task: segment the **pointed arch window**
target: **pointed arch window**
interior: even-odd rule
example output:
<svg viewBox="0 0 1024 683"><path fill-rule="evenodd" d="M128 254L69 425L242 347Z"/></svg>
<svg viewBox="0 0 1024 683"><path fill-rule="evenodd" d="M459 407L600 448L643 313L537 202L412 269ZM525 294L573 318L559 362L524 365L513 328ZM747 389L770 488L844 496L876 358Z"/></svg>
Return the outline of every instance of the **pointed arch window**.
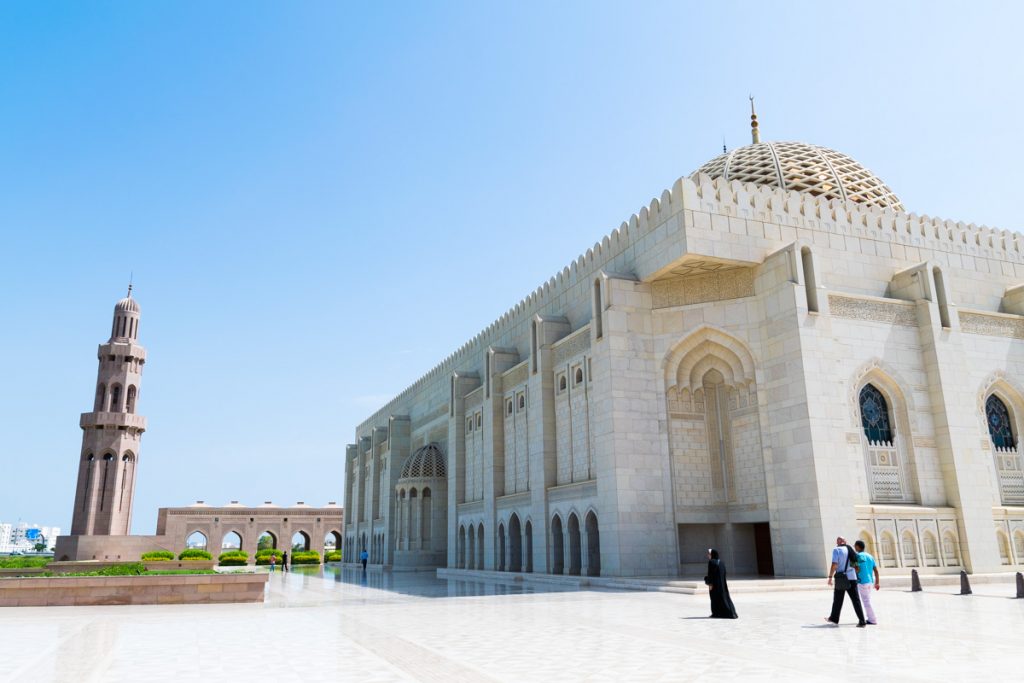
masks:
<svg viewBox="0 0 1024 683"><path fill-rule="evenodd" d="M990 436L994 447L999 450L1016 450L1016 444L1009 412L1004 402L995 395L990 395L986 401L986 419Z"/></svg>
<svg viewBox="0 0 1024 683"><path fill-rule="evenodd" d="M891 444L893 440L893 433L888 404L880 391L871 384L866 384L861 391L859 400L862 426L869 442Z"/></svg>

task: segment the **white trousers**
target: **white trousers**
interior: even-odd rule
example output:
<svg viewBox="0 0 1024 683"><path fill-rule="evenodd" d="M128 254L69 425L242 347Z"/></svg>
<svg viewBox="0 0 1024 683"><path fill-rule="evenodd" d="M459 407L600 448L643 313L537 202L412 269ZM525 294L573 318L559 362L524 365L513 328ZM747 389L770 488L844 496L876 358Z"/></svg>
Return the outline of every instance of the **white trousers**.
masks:
<svg viewBox="0 0 1024 683"><path fill-rule="evenodd" d="M871 602L871 594L874 589L873 583L858 583L858 590L866 620L871 623L877 623Z"/></svg>

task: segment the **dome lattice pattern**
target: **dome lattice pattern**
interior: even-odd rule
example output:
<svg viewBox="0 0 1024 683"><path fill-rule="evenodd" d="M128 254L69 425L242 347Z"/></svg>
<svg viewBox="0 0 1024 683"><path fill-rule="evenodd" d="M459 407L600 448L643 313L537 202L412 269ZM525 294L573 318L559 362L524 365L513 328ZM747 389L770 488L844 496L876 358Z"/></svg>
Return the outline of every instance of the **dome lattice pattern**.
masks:
<svg viewBox="0 0 1024 683"><path fill-rule="evenodd" d="M442 478L446 478L446 467L444 454L436 443L432 443L418 449L408 458L403 467L399 479Z"/></svg>
<svg viewBox="0 0 1024 683"><path fill-rule="evenodd" d="M728 181L766 185L783 189L804 192L831 199L847 200L902 212L905 210L900 200L884 182L869 170L848 156L829 148L798 142L770 142L747 145L718 156L707 162L692 175L705 174L713 178L721 177Z"/></svg>

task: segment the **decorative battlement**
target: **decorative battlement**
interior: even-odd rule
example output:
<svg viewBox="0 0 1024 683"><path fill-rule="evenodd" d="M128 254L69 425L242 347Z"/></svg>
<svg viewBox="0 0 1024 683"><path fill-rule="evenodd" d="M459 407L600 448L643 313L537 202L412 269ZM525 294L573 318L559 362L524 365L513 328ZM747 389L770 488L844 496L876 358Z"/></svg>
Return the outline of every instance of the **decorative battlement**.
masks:
<svg viewBox="0 0 1024 683"><path fill-rule="evenodd" d="M464 368L459 364L473 354L480 354L516 325L521 324L571 287L600 275L605 267L656 228L684 210L746 219L812 230L845 233L867 238L916 245L936 250L1020 263L1024 263L1024 234L1011 231L869 206L849 200L829 199L802 192L717 178L699 174L694 178L682 177L597 243L409 386L361 424L359 431L386 420L395 408L430 381Z"/></svg>

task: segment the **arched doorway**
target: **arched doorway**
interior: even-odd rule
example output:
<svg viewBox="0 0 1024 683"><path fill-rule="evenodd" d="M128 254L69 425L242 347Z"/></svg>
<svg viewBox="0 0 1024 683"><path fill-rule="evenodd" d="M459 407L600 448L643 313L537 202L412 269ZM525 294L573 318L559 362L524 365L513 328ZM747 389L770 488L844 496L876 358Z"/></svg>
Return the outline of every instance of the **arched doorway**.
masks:
<svg viewBox="0 0 1024 683"><path fill-rule="evenodd" d="M311 543L309 535L303 531L296 531L293 535L291 541L291 547L293 552L309 551L311 548Z"/></svg>
<svg viewBox="0 0 1024 683"><path fill-rule="evenodd" d="M240 550L242 547L242 539L239 533L234 531L230 531L223 536L221 547L222 551L235 550Z"/></svg>
<svg viewBox="0 0 1024 683"><path fill-rule="evenodd" d="M587 570L587 576L600 576L601 565L598 521L595 513L592 511L587 514L585 521L585 527L587 538L587 555L588 557Z"/></svg>
<svg viewBox="0 0 1024 683"><path fill-rule="evenodd" d="M456 563L458 568L467 568L466 547L467 542L466 539L466 531L465 526L460 526L458 538L457 557Z"/></svg>
<svg viewBox="0 0 1024 683"><path fill-rule="evenodd" d="M195 531L187 536L185 544L186 549L197 549L208 550L208 540L206 535L200 531Z"/></svg>
<svg viewBox="0 0 1024 683"><path fill-rule="evenodd" d="M551 550L552 562L551 573L556 574L564 574L564 539L562 523L559 516L555 515L552 520L551 527Z"/></svg>
<svg viewBox="0 0 1024 683"><path fill-rule="evenodd" d="M277 540L275 535L269 531L265 531L258 536L257 547L257 551L268 549L277 549Z"/></svg>
<svg viewBox="0 0 1024 683"><path fill-rule="evenodd" d="M468 534L467 565L467 569L476 569L475 563L476 557L475 547L476 535L474 532L474 527L470 525Z"/></svg>
<svg viewBox="0 0 1024 683"><path fill-rule="evenodd" d="M527 572L533 572L533 539L532 522L528 520L525 526L525 551L526 557L524 570Z"/></svg>
<svg viewBox="0 0 1024 683"><path fill-rule="evenodd" d="M324 550L327 552L340 549L341 545L341 534L337 531L330 531L325 535L324 544Z"/></svg>
<svg viewBox="0 0 1024 683"><path fill-rule="evenodd" d="M509 571L514 572L522 572L522 538L520 522L517 515L512 513L509 523Z"/></svg>
<svg viewBox="0 0 1024 683"><path fill-rule="evenodd" d="M506 561L506 552L505 529L504 524L499 524L498 530L499 550L497 571L505 571Z"/></svg>
<svg viewBox="0 0 1024 683"><path fill-rule="evenodd" d="M477 566L480 570L484 568L484 527L482 523L477 526Z"/></svg>
<svg viewBox="0 0 1024 683"><path fill-rule="evenodd" d="M568 519L569 549L570 553L568 574L572 575L581 575L581 539L579 522L575 513L571 513Z"/></svg>

